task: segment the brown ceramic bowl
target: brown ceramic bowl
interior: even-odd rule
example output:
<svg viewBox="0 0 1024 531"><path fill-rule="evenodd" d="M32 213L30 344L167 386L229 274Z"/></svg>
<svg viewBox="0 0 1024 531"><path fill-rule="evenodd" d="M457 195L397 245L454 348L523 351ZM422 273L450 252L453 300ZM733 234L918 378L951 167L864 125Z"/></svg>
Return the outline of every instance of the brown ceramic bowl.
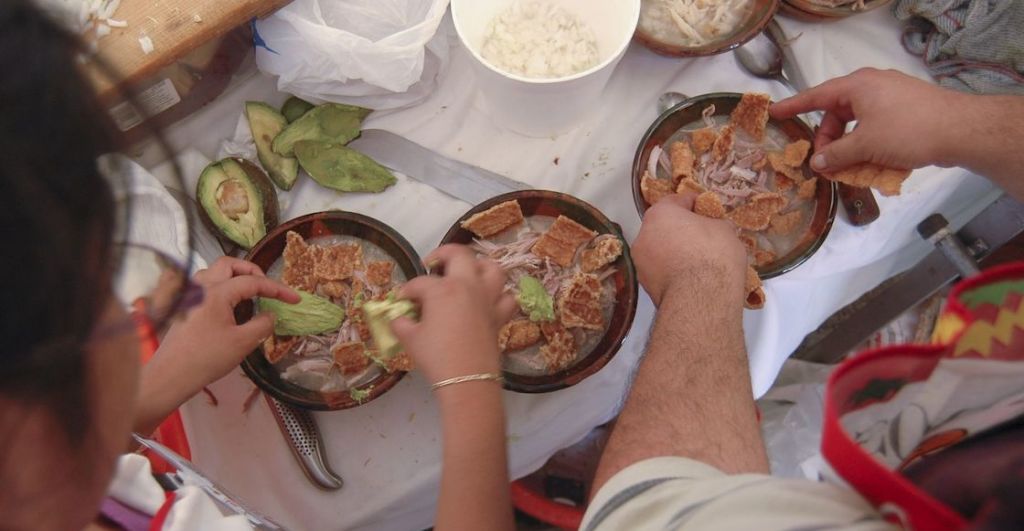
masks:
<svg viewBox="0 0 1024 531"><path fill-rule="evenodd" d="M623 240L623 253L613 265L618 269L612 277L616 291L616 301L612 316L604 335L591 352L571 366L560 371L542 376L528 376L505 371L505 389L525 393L541 393L554 391L574 385L600 370L614 357L631 327L635 315L638 297L636 274L629 250L619 226L611 221L595 207L575 197L558 192L541 190L527 190L507 193L492 198L472 208L456 221L442 240L442 244L451 243L470 244L475 236L460 226L462 222L477 213L509 200L518 200L525 216L541 215L555 217L563 214L588 228L601 234L616 234Z"/></svg>
<svg viewBox="0 0 1024 531"><path fill-rule="evenodd" d="M634 200L638 213L642 217L649 206L643 197L640 188L640 180L647 166L647 161L653 148L661 145L681 128L701 121L702 112L710 103L715 105L715 116L730 114L743 96L739 93L712 93L687 99L664 112L649 128L638 145L632 168L632 188ZM824 241L833 223L837 207L836 183L820 177L809 167L809 161L805 161L803 168L804 175L808 177L819 177L815 209L808 229L791 251L770 264L757 268L760 278L767 279L781 275L797 267L811 257ZM813 143L814 133L806 123L798 119L781 120L770 119L769 128L781 131L791 141L805 139Z"/></svg>
<svg viewBox="0 0 1024 531"><path fill-rule="evenodd" d="M702 46L685 46L661 40L648 33L639 25L634 35L634 39L653 51L662 55L681 57L708 56L729 51L742 45L761 32L777 11L779 4L779 0L752 0L752 8L746 19L732 32ZM641 17L643 13L642 6Z"/></svg>
<svg viewBox="0 0 1024 531"><path fill-rule="evenodd" d="M889 4L893 0L866 0L863 9L854 9L850 6L832 7L818 5L809 0L782 0L780 11L793 18L806 21L833 21L866 12Z"/></svg>
<svg viewBox="0 0 1024 531"><path fill-rule="evenodd" d="M328 211L306 215L289 221L277 227L255 245L245 257L266 271L281 257L286 243L286 232L294 231L306 239L322 236L335 235L353 236L373 243L385 250L396 262L408 279L425 274L425 270L419 257L410 243L393 229L378 220L359 214L341 211ZM377 398L393 387L404 376L405 372L382 373L359 389L372 387L367 398L360 402L353 399L347 391L327 393L310 390L283 380L276 369L265 359L262 347L258 347L241 364L244 371L255 384L273 397L297 407L314 410L339 410L355 407ZM238 306L235 311L236 321L242 323L251 318L253 311L252 300Z"/></svg>

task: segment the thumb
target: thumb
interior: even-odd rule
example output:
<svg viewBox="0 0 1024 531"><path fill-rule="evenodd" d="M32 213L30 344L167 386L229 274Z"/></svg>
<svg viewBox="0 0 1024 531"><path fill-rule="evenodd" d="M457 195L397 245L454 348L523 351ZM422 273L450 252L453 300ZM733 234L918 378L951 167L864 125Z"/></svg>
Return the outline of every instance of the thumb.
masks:
<svg viewBox="0 0 1024 531"><path fill-rule="evenodd" d="M860 162L871 160L871 154L864 142L862 134L855 130L817 150L811 159L811 166L815 171L824 172L834 172Z"/></svg>
<svg viewBox="0 0 1024 531"><path fill-rule="evenodd" d="M269 312L264 312L256 315L247 322L237 326L236 331L240 343L254 347L274 333L275 315Z"/></svg>
<svg viewBox="0 0 1024 531"><path fill-rule="evenodd" d="M409 317L407 316L401 316L391 321L390 326L395 335L404 346L409 341L418 329L419 324Z"/></svg>

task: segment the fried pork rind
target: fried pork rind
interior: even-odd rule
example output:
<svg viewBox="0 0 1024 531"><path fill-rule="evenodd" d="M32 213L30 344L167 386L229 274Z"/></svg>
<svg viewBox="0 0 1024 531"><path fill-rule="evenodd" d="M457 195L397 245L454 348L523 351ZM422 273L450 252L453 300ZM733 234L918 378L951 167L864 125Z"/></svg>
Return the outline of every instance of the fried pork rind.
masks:
<svg viewBox="0 0 1024 531"><path fill-rule="evenodd" d="M518 201L511 200L499 204L485 211L477 213L461 223L461 227L472 232L482 238L490 237L506 229L516 225L524 221L524 217Z"/></svg>
<svg viewBox="0 0 1024 531"><path fill-rule="evenodd" d="M623 248L623 242L617 237L605 237L599 241L591 248L586 249L581 253L580 266L582 271L589 273L594 272L613 262L622 254Z"/></svg>
<svg viewBox="0 0 1024 531"><path fill-rule="evenodd" d="M720 129L720 135L716 140L712 148L712 159L716 161L724 161L732 151L734 146L735 136L735 132L732 125L726 125Z"/></svg>
<svg viewBox="0 0 1024 531"><path fill-rule="evenodd" d="M767 265L775 261L778 257L774 253L768 250L762 249L757 249L753 254L753 259L755 267L762 267Z"/></svg>
<svg viewBox="0 0 1024 531"><path fill-rule="evenodd" d="M645 171L641 179L641 192L644 199L649 205L653 205L665 197L673 194L673 188L672 183L667 180L654 178L650 173Z"/></svg>
<svg viewBox="0 0 1024 531"><path fill-rule="evenodd" d="M392 281L392 276L395 264L389 261L375 261L367 263L366 270L366 278L368 283L375 286L386 287L390 285Z"/></svg>
<svg viewBox="0 0 1024 531"><path fill-rule="evenodd" d="M810 149L811 144L806 140L802 139L790 143L785 146L783 154L785 164L794 168L799 168L806 159Z"/></svg>
<svg viewBox="0 0 1024 531"><path fill-rule="evenodd" d="M672 179L673 183L679 183L682 179L694 177L694 168L695 158L694 153L688 143L684 141L677 141L672 144L669 149L670 160L672 172Z"/></svg>
<svg viewBox="0 0 1024 531"><path fill-rule="evenodd" d="M320 283L317 288L317 292L323 296L333 299L342 299L348 296L351 291L350 285L342 281L326 281Z"/></svg>
<svg viewBox="0 0 1024 531"><path fill-rule="evenodd" d="M784 192L794 187L795 185L794 181L788 177L780 173L775 173L775 187L779 192Z"/></svg>
<svg viewBox="0 0 1024 531"><path fill-rule="evenodd" d="M405 351L402 351L392 357L385 363L384 367L387 372L411 372L415 367L413 360Z"/></svg>
<svg viewBox="0 0 1024 531"><path fill-rule="evenodd" d="M903 181L910 176L911 171L888 168L872 163L860 163L843 170L832 173L822 173L826 178L856 187L868 187L878 190L883 196L890 196L899 195Z"/></svg>
<svg viewBox="0 0 1024 531"><path fill-rule="evenodd" d="M758 248L758 244L757 239L753 234L742 232L737 235L739 239L744 245L747 250L748 254L752 255L756 252Z"/></svg>
<svg viewBox="0 0 1024 531"><path fill-rule="evenodd" d="M768 192L755 194L745 203L731 211L727 217L739 228L756 232L764 230L769 226L772 216L779 212L786 205L787 201L783 196L777 193Z"/></svg>
<svg viewBox="0 0 1024 531"><path fill-rule="evenodd" d="M559 292L555 303L560 323L567 328L581 328L600 331L604 328L604 319L601 302L603 288L600 280L596 275L578 272L572 278Z"/></svg>
<svg viewBox="0 0 1024 531"><path fill-rule="evenodd" d="M718 194L712 191L707 191L697 196L694 203L694 212L699 215L706 217L718 219L724 218L726 214L726 210Z"/></svg>
<svg viewBox="0 0 1024 531"><path fill-rule="evenodd" d="M691 192L699 195L707 191L705 187L700 184L693 179L689 178L685 178L680 180L676 189L676 194L682 194Z"/></svg>
<svg viewBox="0 0 1024 531"><path fill-rule="evenodd" d="M536 255L543 258L549 258L555 263L563 267L567 267L571 265L576 252L580 245L594 238L598 234L561 214L550 227L538 240L530 250Z"/></svg>
<svg viewBox="0 0 1024 531"><path fill-rule="evenodd" d="M800 183L796 196L798 200L809 200L815 197L817 188L818 178L812 178Z"/></svg>
<svg viewBox="0 0 1024 531"><path fill-rule="evenodd" d="M547 343L540 347L539 352L549 371L557 371L568 367L575 360L577 353L575 339L572 333L558 323L545 323L540 326Z"/></svg>
<svg viewBox="0 0 1024 531"><path fill-rule="evenodd" d="M279 362L295 345L298 341L299 337L289 336L276 336L272 335L263 341L262 345L265 359L272 364Z"/></svg>
<svg viewBox="0 0 1024 531"><path fill-rule="evenodd" d="M370 341L372 339L372 335L367 324L364 319L363 312L360 306L353 303L346 311L347 317L349 321L356 330L361 341L366 342Z"/></svg>
<svg viewBox="0 0 1024 531"><path fill-rule="evenodd" d="M315 253L313 272L319 282L345 280L351 278L356 269L361 267L363 260L362 247L356 243L343 243L324 247L318 246L310 246L310 251Z"/></svg>
<svg viewBox="0 0 1024 531"><path fill-rule="evenodd" d="M745 290L747 294L744 306L748 309L758 309L762 308L765 302L765 296L760 278L757 272L752 267L748 266L746 273Z"/></svg>
<svg viewBox="0 0 1024 531"><path fill-rule="evenodd" d="M777 214L771 219L770 226L768 230L769 234L778 235L785 235L790 234L799 226L802 219L802 212L799 210L794 210L784 214Z"/></svg>
<svg viewBox="0 0 1024 531"><path fill-rule="evenodd" d="M286 243L283 253L284 261L281 276L281 282L292 288L309 292L313 292L317 283L313 270L316 261L315 252L298 233L289 230L286 235Z"/></svg>
<svg viewBox="0 0 1024 531"><path fill-rule="evenodd" d="M712 148L718 138L718 134L713 127L707 127L694 131L691 135L691 139L693 143L693 147L698 155L705 153Z"/></svg>
<svg viewBox="0 0 1024 531"><path fill-rule="evenodd" d="M731 114L730 123L745 131L758 142L763 140L769 117L769 107L771 103L770 95L758 93L744 93L739 103Z"/></svg>
<svg viewBox="0 0 1024 531"><path fill-rule="evenodd" d="M799 165L797 167L793 167L787 164L785 154L778 152L768 152L767 157L768 161L772 168L776 173L776 178L777 184L780 175L786 177L795 183L804 181L804 175Z"/></svg>
<svg viewBox="0 0 1024 531"><path fill-rule="evenodd" d="M528 319L516 319L504 325L499 332L498 337L498 345L501 352L512 352L532 346L539 342L541 338L541 331L540 326Z"/></svg>
<svg viewBox="0 0 1024 531"><path fill-rule="evenodd" d="M331 347L331 353L336 365L344 375L352 375L363 371L370 365L370 360L366 355L366 346L361 342L349 342Z"/></svg>

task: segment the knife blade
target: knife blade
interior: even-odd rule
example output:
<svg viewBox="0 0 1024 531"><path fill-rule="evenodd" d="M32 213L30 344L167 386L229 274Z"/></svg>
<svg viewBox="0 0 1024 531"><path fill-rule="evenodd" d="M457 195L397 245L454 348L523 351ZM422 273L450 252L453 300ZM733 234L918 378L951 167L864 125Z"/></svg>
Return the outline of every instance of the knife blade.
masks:
<svg viewBox="0 0 1024 531"><path fill-rule="evenodd" d="M154 440L133 433L132 436L136 442L152 451L173 466L182 480L184 484L195 486L228 509L244 517L255 529L276 530L283 530L284 528L269 518L243 504L239 499L208 478L194 467L192 463L169 448Z"/></svg>
<svg viewBox="0 0 1024 531"><path fill-rule="evenodd" d="M938 248L911 268L885 281L853 302L834 313L816 330L808 334L791 356L797 359L826 364L836 363L869 336L889 323L905 311L931 296L960 277L960 271ZM1024 231L1024 205L1003 194L956 233L972 252L976 260L980 260Z"/></svg>
<svg viewBox="0 0 1024 531"><path fill-rule="evenodd" d="M480 203L497 195L513 191L531 189L528 185L482 168L451 159L393 133L377 129L363 130L359 138L349 143L349 147L368 155L382 165L435 188L448 195L473 205Z"/></svg>

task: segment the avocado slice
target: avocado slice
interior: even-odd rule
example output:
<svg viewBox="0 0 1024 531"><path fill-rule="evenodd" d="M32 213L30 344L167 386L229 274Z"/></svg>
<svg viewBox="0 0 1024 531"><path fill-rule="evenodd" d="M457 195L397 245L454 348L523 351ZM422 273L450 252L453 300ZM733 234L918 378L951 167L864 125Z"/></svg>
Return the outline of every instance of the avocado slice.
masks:
<svg viewBox="0 0 1024 531"><path fill-rule="evenodd" d="M241 159L228 158L210 164L201 173L197 186L196 197L200 205L204 220L211 229L243 248L248 250L265 235L268 229L277 223L277 198L273 188L265 174L256 165Z"/></svg>
<svg viewBox="0 0 1024 531"><path fill-rule="evenodd" d="M332 144L310 141L302 141L295 144L295 153L301 166L315 181L323 186L344 192L380 192L396 183L397 179L391 172L370 158L357 151L339 144Z"/></svg>
<svg viewBox="0 0 1024 531"><path fill-rule="evenodd" d="M290 304L274 299L260 298L258 302L259 312L270 312L275 314L274 334L281 336L300 336L320 334L334 330L340 327L345 318L345 310L329 300L301 290L296 290L300 297L300 301L295 304Z"/></svg>
<svg viewBox="0 0 1024 531"><path fill-rule="evenodd" d="M281 113L287 121L289 123L293 122L298 119L315 106L311 103L295 96L290 96L284 103L281 109Z"/></svg>
<svg viewBox="0 0 1024 531"><path fill-rule="evenodd" d="M248 101L245 105L245 111L256 147L260 163L277 186L284 190L290 190L296 181L298 170L298 162L295 158L281 156L274 152L271 146L274 139L287 125L286 119L272 107L262 102Z"/></svg>
<svg viewBox="0 0 1024 531"><path fill-rule="evenodd" d="M363 119L372 111L364 108L348 105L332 103L328 103L316 107L310 110L289 125L275 138L272 145L273 151L282 156L293 156L295 142L309 140L339 144L345 144L359 136Z"/></svg>
<svg viewBox="0 0 1024 531"><path fill-rule="evenodd" d="M362 306L364 318L378 351L377 357L373 358L375 362L384 365L402 351L402 346L390 328L390 323L397 318L404 316L416 317L416 307L411 301L403 299L397 299L395 293L391 292L386 299L378 301L367 301Z"/></svg>

